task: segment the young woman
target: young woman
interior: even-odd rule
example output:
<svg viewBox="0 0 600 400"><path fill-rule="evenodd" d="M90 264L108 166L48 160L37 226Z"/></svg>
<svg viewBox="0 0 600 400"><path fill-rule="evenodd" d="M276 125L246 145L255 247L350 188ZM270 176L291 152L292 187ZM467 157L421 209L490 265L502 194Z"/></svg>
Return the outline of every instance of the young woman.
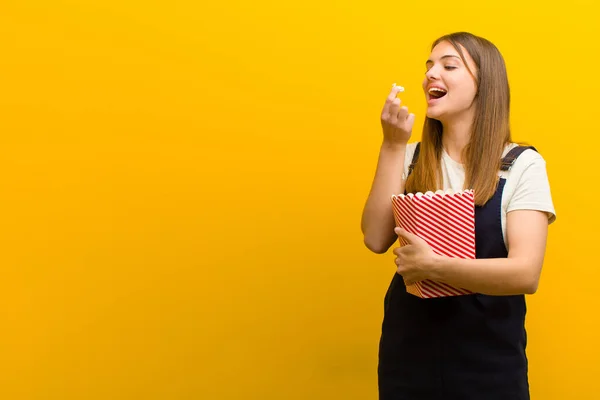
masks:
<svg viewBox="0 0 600 400"><path fill-rule="evenodd" d="M362 229L366 246L375 253L384 253L402 236L410 244L393 249L397 269L385 297L378 370L380 400L529 400L528 370L525 323L526 305L524 295L536 292L544 258L548 226L556 219L544 159L534 148L512 143L509 125L509 87L504 60L497 48L487 40L464 32L444 36L434 42L426 67L423 87L428 105L421 142L408 144L415 118L397 97L399 89L394 85L385 103L381 116L383 136L375 178L362 215ZM475 193L476 260L452 258L436 255L424 240L395 226L391 202L391 194L423 192L450 188L456 190L473 189ZM469 290L475 294L431 299L422 299L406 292L406 285L426 279L430 279Z"/></svg>

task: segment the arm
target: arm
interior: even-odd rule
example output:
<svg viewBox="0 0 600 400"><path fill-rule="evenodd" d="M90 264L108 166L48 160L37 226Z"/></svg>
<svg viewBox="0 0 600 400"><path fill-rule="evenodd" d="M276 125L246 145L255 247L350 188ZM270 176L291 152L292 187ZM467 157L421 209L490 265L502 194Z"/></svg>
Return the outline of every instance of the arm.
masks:
<svg viewBox="0 0 600 400"><path fill-rule="evenodd" d="M372 187L362 214L361 229L364 236L364 243L370 250L378 254L385 253L393 243L397 240L397 236L394 232L395 223L392 208L391 195L404 192L404 182L402 178L406 149L406 144L395 145L387 143L383 143L380 150L379 158L376 172Z"/></svg>
<svg viewBox="0 0 600 400"><path fill-rule="evenodd" d="M548 228L548 216L545 212L529 210L515 210L507 214L507 233L509 253L507 258L482 259L468 259L452 258L435 254L424 240L405 231L396 230L411 243L394 251L398 255L397 262L399 273L405 277L407 284L425 279L430 279L483 294L496 295L533 294L537 290L545 252Z"/></svg>
<svg viewBox="0 0 600 400"><path fill-rule="evenodd" d="M477 259L473 260L443 257L436 257L435 265L432 269L432 279L447 283L456 287L461 287L475 292L492 295L532 294L537 291L545 253L548 228L548 218L546 213L538 211L524 210L516 210L507 214L507 234L509 253L507 258L485 259Z"/></svg>
<svg viewBox="0 0 600 400"><path fill-rule="evenodd" d="M396 96L403 88L394 85L385 102L381 116L381 122L383 130L383 142L380 149L378 164L370 192L364 208L361 220L361 229L364 236L364 242L367 248L378 254L385 253L398 237L394 233L395 223L392 208L391 195L404 192L404 183L402 178L407 144L410 137L415 118L414 114L409 114L407 106L400 107L401 100Z"/></svg>
<svg viewBox="0 0 600 400"><path fill-rule="evenodd" d="M424 240L396 227L395 232L406 239L410 244L395 249L397 270L404 278L407 284L426 279L441 281L456 287L461 287L475 292L492 295L533 294L537 290L546 248L548 225L554 221L555 217L544 160L538 153L527 150L515 163L511 169L512 179L508 180L504 190L510 195L506 220L506 236L508 252L507 258L487 259L457 259L438 256Z"/></svg>

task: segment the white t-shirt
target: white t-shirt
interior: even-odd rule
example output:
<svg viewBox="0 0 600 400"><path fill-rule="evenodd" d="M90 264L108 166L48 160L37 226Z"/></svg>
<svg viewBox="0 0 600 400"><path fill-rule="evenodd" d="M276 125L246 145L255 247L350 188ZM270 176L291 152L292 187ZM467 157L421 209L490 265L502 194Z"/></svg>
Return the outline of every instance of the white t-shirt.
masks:
<svg viewBox="0 0 600 400"><path fill-rule="evenodd" d="M501 215L501 221L504 241L508 248L506 237L506 216L509 211L528 209L547 212L549 223L555 222L556 215L552 199L545 161L539 153L531 149L527 149L517 158L509 171L499 171L499 176L506 179L505 185L502 196ZM451 189L455 191L463 190L465 174L463 165L453 160L444 149L442 155L443 190ZM404 166L404 176L407 176L409 166L412 160L417 143L408 143L406 152ZM504 150L503 157L513 148L519 145L511 142Z"/></svg>

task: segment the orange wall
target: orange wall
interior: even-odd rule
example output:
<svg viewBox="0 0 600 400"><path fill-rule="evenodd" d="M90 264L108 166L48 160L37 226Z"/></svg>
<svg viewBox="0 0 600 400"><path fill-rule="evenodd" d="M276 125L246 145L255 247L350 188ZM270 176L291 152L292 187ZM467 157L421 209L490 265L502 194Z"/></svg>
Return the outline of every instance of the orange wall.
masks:
<svg viewBox="0 0 600 400"><path fill-rule="evenodd" d="M566 8L511 0L494 4L471 0L460 2L258 2L134 1L4 1L0 8L0 83L1 253L0 310L4 326L0 334L0 397L4 399L375 399L377 347L384 293L394 272L392 253L374 256L361 244L360 216L374 171L381 134L378 114L393 81L406 87L405 102L417 115L416 127L422 126L425 105L420 87L430 43L443 33L465 29L492 39L506 56L513 97L512 122L515 139L533 143L546 158L559 221L551 227L547 258L539 293L528 298L532 399L593 398L600 360L597 283L600 277L595 253L598 223L596 177L598 154L598 7L594 1L573 0Z"/></svg>

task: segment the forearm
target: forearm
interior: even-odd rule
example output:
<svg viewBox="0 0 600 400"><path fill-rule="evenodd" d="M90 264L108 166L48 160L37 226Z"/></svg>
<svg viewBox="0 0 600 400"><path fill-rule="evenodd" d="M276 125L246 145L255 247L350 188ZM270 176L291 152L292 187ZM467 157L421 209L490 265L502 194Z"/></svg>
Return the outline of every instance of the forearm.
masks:
<svg viewBox="0 0 600 400"><path fill-rule="evenodd" d="M395 225L392 208L391 195L404 192L404 182L402 178L406 149L406 144L389 144L384 142L381 147L376 172L369 196L363 211L361 226L366 246L371 250L377 253L384 253L393 244L397 237L393 230Z"/></svg>
<svg viewBox="0 0 600 400"><path fill-rule="evenodd" d="M435 259L430 279L483 294L496 295L532 294L537 290L541 267L541 261L522 258L463 259L440 256Z"/></svg>

